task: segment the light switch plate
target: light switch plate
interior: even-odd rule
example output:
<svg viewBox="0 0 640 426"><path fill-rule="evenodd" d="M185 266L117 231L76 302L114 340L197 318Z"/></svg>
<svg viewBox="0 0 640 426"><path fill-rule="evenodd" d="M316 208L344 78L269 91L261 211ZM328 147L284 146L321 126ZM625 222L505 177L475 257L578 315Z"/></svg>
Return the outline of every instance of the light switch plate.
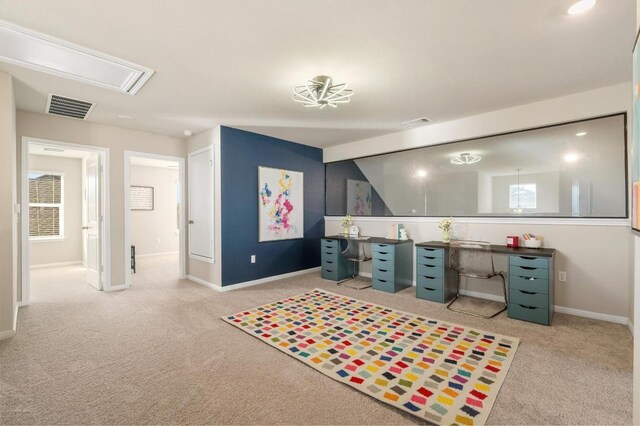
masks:
<svg viewBox="0 0 640 426"><path fill-rule="evenodd" d="M559 271L558 274L558 280L561 282L566 282L567 278L567 273L564 271Z"/></svg>
<svg viewBox="0 0 640 426"><path fill-rule="evenodd" d="M255 255L251 255L251 261L252 265L254 263L256 263L256 257Z"/></svg>

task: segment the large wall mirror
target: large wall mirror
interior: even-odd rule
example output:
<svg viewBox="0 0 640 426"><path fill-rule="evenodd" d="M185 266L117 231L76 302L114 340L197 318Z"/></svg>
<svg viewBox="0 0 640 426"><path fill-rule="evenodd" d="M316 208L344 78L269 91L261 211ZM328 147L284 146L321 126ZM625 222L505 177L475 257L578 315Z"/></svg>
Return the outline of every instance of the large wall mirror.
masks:
<svg viewBox="0 0 640 426"><path fill-rule="evenodd" d="M514 216L608 218L627 218L626 153L626 114L618 114L610 116L507 134L444 144L326 164L326 215L337 216L348 214L356 216Z"/></svg>

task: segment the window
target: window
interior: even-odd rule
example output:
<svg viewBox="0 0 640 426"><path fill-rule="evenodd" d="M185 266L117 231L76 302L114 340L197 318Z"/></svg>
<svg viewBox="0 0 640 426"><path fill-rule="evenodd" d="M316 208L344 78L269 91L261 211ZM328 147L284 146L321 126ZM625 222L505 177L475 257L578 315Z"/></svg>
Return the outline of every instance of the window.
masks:
<svg viewBox="0 0 640 426"><path fill-rule="evenodd" d="M530 209L534 209L537 207L536 198L536 184L522 184L520 185L510 185L509 190L509 208L513 209L517 208Z"/></svg>
<svg viewBox="0 0 640 426"><path fill-rule="evenodd" d="M30 172L29 177L29 234L31 239L47 239L60 238L64 236L63 215L63 174L44 172Z"/></svg>

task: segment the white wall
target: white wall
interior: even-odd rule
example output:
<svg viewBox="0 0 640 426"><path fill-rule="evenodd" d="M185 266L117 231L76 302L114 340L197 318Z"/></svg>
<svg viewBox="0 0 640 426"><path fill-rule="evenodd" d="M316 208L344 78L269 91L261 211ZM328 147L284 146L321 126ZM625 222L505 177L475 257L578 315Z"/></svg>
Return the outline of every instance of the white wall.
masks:
<svg viewBox="0 0 640 426"><path fill-rule="evenodd" d="M22 111L18 111L17 118L17 142L19 147L22 142L22 137L29 137L108 148L110 165L110 195L111 287L125 286L124 255L124 154L126 150L186 158L186 143L184 139L115 127L88 122Z"/></svg>
<svg viewBox="0 0 640 426"><path fill-rule="evenodd" d="M130 181L132 186L145 186L154 188L154 210L150 211L131 210L131 244L136 246L136 256L175 252L179 252L179 238L177 205L178 201L176 188L179 180L179 170L162 167L155 167L132 165L130 169Z"/></svg>
<svg viewBox="0 0 640 426"><path fill-rule="evenodd" d="M193 152L208 146L214 147L214 242L214 263L209 263L189 257L187 263L187 275L194 278L198 281L221 287L222 279L221 265L222 247L220 235L222 231L221 218L221 193L220 188L221 182L220 127L218 126L193 136L188 141L188 153ZM188 206L188 190L186 195L187 201L187 218L189 217ZM188 246L188 233L187 235L187 248Z"/></svg>
<svg viewBox="0 0 640 426"><path fill-rule="evenodd" d="M16 171L17 158L15 141L16 133L16 112L12 76L0 71L0 153L0 209L0 339L12 336L16 330L18 266L17 223L18 218L14 211L17 198L16 191L17 184Z"/></svg>
<svg viewBox="0 0 640 426"><path fill-rule="evenodd" d="M567 271L567 283L556 283L556 305L617 317L612 319L624 321L631 315L628 299L631 284L629 235L628 220L578 222L582 225L568 225L569 221L558 222L552 219L521 220L475 219L470 218L454 224L453 237L487 240L495 244L504 244L506 235L517 235L528 232L545 236L545 246L557 248L556 271ZM622 112L631 110L631 94L628 83L603 88L443 123L437 123L401 133L381 136L324 149L324 161L333 161L495 134ZM417 242L440 239L441 235L435 219L408 219L396 218L396 222L406 223L411 237ZM381 219L355 220L366 235L385 235L390 221ZM339 231L339 223L332 218L326 218L326 233L330 234ZM469 287L471 291L490 292L472 281ZM498 264L503 270L507 264Z"/></svg>
<svg viewBox="0 0 640 426"><path fill-rule="evenodd" d="M63 173L64 197L63 201L64 211L64 240L41 241L35 240L30 240L30 254L31 266L56 263L82 262L82 190L82 159L35 155L30 155L29 161L31 170Z"/></svg>

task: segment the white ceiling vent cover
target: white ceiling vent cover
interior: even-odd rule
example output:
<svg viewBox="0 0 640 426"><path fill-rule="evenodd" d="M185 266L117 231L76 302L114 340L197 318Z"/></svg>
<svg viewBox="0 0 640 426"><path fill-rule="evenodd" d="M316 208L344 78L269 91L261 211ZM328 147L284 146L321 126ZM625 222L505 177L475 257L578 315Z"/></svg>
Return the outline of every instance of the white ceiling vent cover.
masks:
<svg viewBox="0 0 640 426"><path fill-rule="evenodd" d="M49 94L45 113L61 116L84 120L85 120L96 104L90 102L66 97L53 94Z"/></svg>
<svg viewBox="0 0 640 426"><path fill-rule="evenodd" d="M0 19L0 61L18 65L39 71L133 95L139 90L154 73L152 69L90 49L4 21Z"/></svg>
<svg viewBox="0 0 640 426"><path fill-rule="evenodd" d="M422 125L433 122L430 118L424 117L420 117L422 118L419 118L407 121L401 123L402 125L411 126L418 126Z"/></svg>

